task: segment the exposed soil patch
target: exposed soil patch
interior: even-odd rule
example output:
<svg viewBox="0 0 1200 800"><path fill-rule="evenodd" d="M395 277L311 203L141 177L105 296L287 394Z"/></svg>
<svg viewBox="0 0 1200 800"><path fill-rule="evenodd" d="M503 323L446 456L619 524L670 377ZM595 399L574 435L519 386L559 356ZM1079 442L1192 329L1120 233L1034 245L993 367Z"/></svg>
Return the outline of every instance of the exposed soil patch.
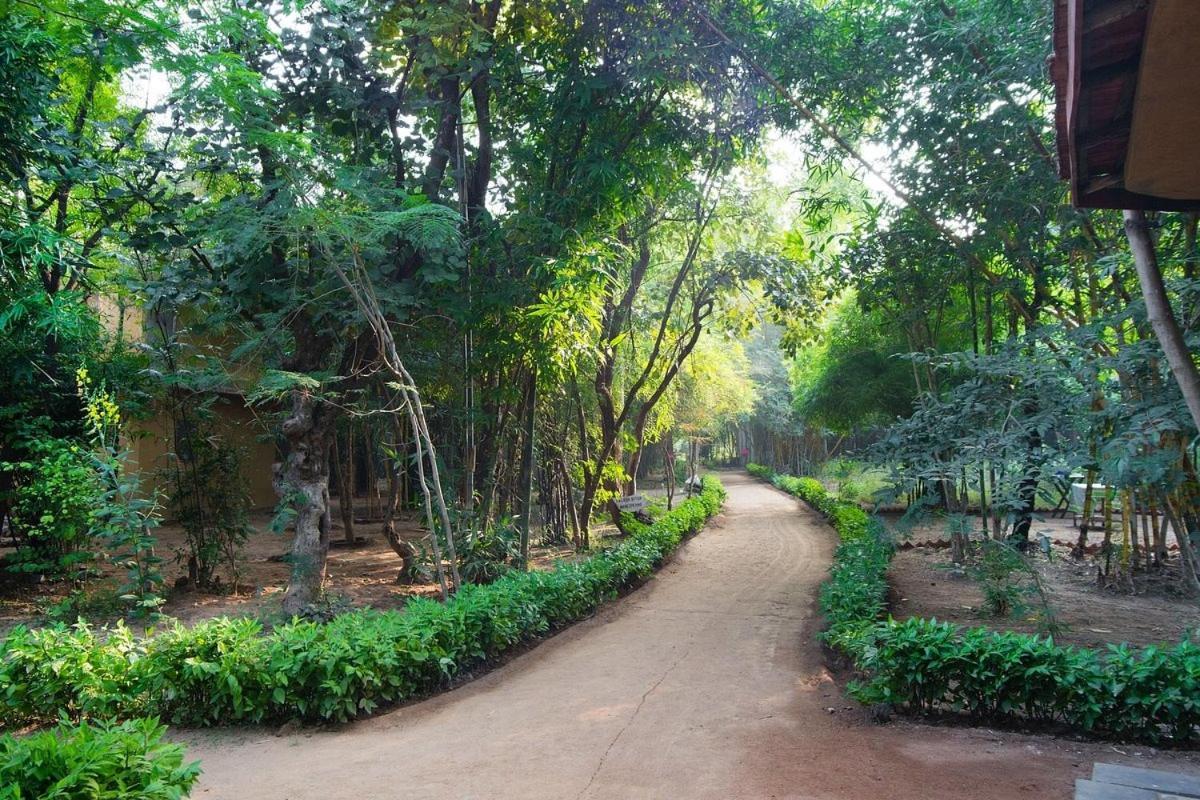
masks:
<svg viewBox="0 0 1200 800"><path fill-rule="evenodd" d="M1180 595L1175 566L1155 575L1140 575L1135 581L1135 594L1097 586L1098 559L1090 557L1080 561L1071 558L1069 546L1053 545L1050 559L1041 553L1029 556L1047 593L1053 617L1067 628L1055 637L1059 642L1095 647L1124 642L1141 645L1175 642L1200 627L1200 606ZM982 625L998 630L1040 632L1037 622L1028 618L988 616L983 610L984 597L977 583L962 570L952 566L948 549L921 546L897 551L888 573L892 591L892 614L897 618L932 617L965 625Z"/></svg>
<svg viewBox="0 0 1200 800"><path fill-rule="evenodd" d="M291 545L291 533L277 534L269 531L270 512L257 512L250 518L255 531L249 538L239 564L237 591L225 569L219 572L227 591L213 592L171 588L162 613L188 623L219 616L251 616L268 619L278 614L288 580L289 566L282 558ZM355 607L400 608L413 596L438 596L439 587L434 580L412 584L397 584L400 562L380 532L380 523L367 521L356 524L357 541L352 547L339 544L343 535L336 503L333 511L334 527L328 565L327 595L337 603ZM18 586L0 578L0 634L17 624L42 620L45 607L70 595L72 587L68 582L46 582L31 586ZM155 531L167 586L174 587L177 579L186 574L186 564L175 560L175 554L183 550L185 539L182 529L176 524L165 524ZM557 561L579 557L572 546L564 545L531 547L531 565L536 569L548 569ZM111 566L103 566L104 576L87 582L85 592L98 598L117 585L117 573ZM400 536L417 544L426 537L415 516L400 520ZM99 608L85 616L92 621L115 619L119 611Z"/></svg>

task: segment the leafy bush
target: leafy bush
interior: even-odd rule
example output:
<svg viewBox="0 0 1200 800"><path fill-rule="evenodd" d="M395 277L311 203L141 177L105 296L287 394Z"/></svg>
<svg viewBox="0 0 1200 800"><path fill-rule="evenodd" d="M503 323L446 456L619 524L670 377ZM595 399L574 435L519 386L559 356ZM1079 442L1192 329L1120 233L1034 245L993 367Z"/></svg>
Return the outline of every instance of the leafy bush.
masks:
<svg viewBox="0 0 1200 800"><path fill-rule="evenodd" d="M1061 723L1094 734L1123 739L1187 743L1200 736L1200 646L1189 640L1167 648L1150 646L1136 653L1125 646L1111 646L1104 652L1055 644L1052 638L978 628L965 629L933 619L881 620L886 611L886 571L894 550L877 521L853 505L831 498L815 480L767 474L774 484L808 502L826 516L841 538L820 602L829 627L822 637L852 659L865 678L850 688L853 697L867 704L885 703L916 712L961 711L980 721L1001 722L1017 719Z"/></svg>
<svg viewBox="0 0 1200 800"><path fill-rule="evenodd" d="M1040 633L1058 633L1063 627L1054 616L1039 573L1029 562L1026 556L1012 543L985 538L978 546L977 557L968 567L968 572L978 584L983 595L983 609L987 614L997 617L1017 616L1035 619Z"/></svg>
<svg viewBox="0 0 1200 800"><path fill-rule="evenodd" d="M753 463L749 463L746 465L746 469L751 475L762 479L769 480L773 477L773 472L770 467L763 465Z"/></svg>
<svg viewBox="0 0 1200 800"><path fill-rule="evenodd" d="M326 624L296 619L265 636L256 620L216 619L137 640L122 625L101 635L83 624L31 631L18 627L0 645L0 720L8 725L84 716L121 717L155 714L175 723L206 725L293 718L346 720L384 705L435 690L460 673L548 630L582 618L624 588L649 575L686 535L697 531L721 506L725 492L716 480L705 477L702 491L650 525L639 526L627 539L585 561L561 565L549 572L509 572L488 585L464 585L447 604L414 598L403 612L364 610L342 614Z"/></svg>
<svg viewBox="0 0 1200 800"><path fill-rule="evenodd" d="M979 720L1002 721L1020 717L1043 722L1060 722L1083 730L1120 739L1186 742L1195 738L1200 721L1200 647L1188 640L1169 648L1147 647L1136 653L1125 646L1111 646L1104 652L1058 645L1046 637L976 628L963 630L935 620L909 619L902 622L890 621L875 632L871 646L864 649L859 665L871 674L869 681L854 688L854 695L865 702L886 702L917 711L960 710Z"/></svg>
<svg viewBox="0 0 1200 800"><path fill-rule="evenodd" d="M93 589L78 588L61 597L50 596L36 599L35 604L41 617L50 622L60 622L69 623L78 619L113 618L119 617L125 609L124 601L119 597L114 588L101 586Z"/></svg>
<svg viewBox="0 0 1200 800"><path fill-rule="evenodd" d="M70 628L59 625L30 631L18 625L0 645L0 726L14 727L33 722L52 722L62 715L72 718L126 716L137 716L140 708L129 702L135 692L134 665L138 663L144 648L121 622L102 637L85 623L81 622Z"/></svg>
<svg viewBox="0 0 1200 800"><path fill-rule="evenodd" d="M464 580L476 584L485 584L493 582L511 569L511 565L518 563L520 559L520 534L510 518L498 522L477 533L459 545L459 571Z"/></svg>
<svg viewBox="0 0 1200 800"><path fill-rule="evenodd" d="M7 560L8 569L15 572L46 573L58 576L77 573L81 565L92 559L92 554L85 549L91 538L92 510L99 502L103 492L89 453L79 444L59 439L39 440L35 446L36 458L25 461L0 464L15 487L10 519L13 532L22 543L18 552Z"/></svg>
<svg viewBox="0 0 1200 800"><path fill-rule="evenodd" d="M234 587L238 584L238 558L251 531L249 520L250 499L241 477L244 452L222 440L207 419L196 413L193 418L204 421L185 426L175 422L177 447L184 455L173 454L164 473L169 488L167 493L172 516L180 521L185 535L186 550L178 555L186 560L189 582L202 589L220 588L216 568L223 564Z"/></svg>
<svg viewBox="0 0 1200 800"><path fill-rule="evenodd" d="M116 724L59 724L56 728L24 737L0 736L0 800L33 800L52 797L63 800L175 800L187 796L200 772L198 763L184 764L182 746L160 742L166 728L155 720L142 719Z"/></svg>
<svg viewBox="0 0 1200 800"><path fill-rule="evenodd" d="M127 469L129 452L121 449L121 414L115 398L102 383L94 385L84 368L77 371L77 383L85 404L85 418L92 437L92 463L103 490L92 513L92 535L105 541L112 562L126 569L127 579L117 592L136 616L153 615L164 601L156 592L162 581L159 565L162 559L155 554L156 540L151 533L159 524L157 492L145 492L138 471Z"/></svg>

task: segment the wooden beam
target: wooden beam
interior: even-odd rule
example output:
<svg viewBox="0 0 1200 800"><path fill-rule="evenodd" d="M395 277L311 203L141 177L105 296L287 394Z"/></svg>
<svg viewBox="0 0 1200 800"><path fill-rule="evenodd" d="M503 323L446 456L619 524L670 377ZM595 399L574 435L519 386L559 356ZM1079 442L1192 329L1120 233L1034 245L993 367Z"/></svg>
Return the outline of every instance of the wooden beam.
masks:
<svg viewBox="0 0 1200 800"><path fill-rule="evenodd" d="M1079 153L1075 143L1078 123L1082 72L1082 63L1083 0L1066 0L1065 15L1066 38L1065 107L1065 131L1068 163L1067 168L1071 196L1077 204L1080 196L1080 171L1081 167Z"/></svg>
<svg viewBox="0 0 1200 800"><path fill-rule="evenodd" d="M1111 0L1095 4L1088 12L1084 32L1088 33L1099 28L1121 23L1136 15L1146 13L1150 0Z"/></svg>

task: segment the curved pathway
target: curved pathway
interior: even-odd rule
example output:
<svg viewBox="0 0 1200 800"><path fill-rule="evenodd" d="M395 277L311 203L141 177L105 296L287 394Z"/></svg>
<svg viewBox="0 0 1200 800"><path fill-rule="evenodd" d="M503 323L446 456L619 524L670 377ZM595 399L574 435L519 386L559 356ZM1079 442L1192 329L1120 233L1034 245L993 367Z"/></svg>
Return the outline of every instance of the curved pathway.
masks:
<svg viewBox="0 0 1200 800"><path fill-rule="evenodd" d="M966 728L934 728L904 723L876 726L846 700L824 669L817 643L816 595L832 554L834 536L818 517L785 495L736 472L722 475L730 494L726 512L694 539L646 586L492 672L452 692L356 724L316 731L219 730L178 734L205 769L192 798L242 800L369 800L373 798L615 798L714 798L913 798L1068 798L1074 777L1087 773L1094 758L1119 759L1108 746Z"/></svg>

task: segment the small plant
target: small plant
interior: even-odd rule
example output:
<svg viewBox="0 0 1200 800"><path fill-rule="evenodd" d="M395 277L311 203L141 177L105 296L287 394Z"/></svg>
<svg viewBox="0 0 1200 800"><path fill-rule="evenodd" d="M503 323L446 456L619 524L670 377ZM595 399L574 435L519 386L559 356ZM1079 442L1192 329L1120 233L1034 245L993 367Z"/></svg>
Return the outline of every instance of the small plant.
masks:
<svg viewBox="0 0 1200 800"><path fill-rule="evenodd" d="M10 513L12 531L22 544L17 552L5 560L8 571L82 579L93 556L89 549L92 533L92 512L103 492L90 455L83 447L67 440L49 438L33 444L34 459L0 465L15 485L15 497Z"/></svg>
<svg viewBox="0 0 1200 800"><path fill-rule="evenodd" d="M204 422L195 423L176 436L179 452L172 454L170 464L165 471L168 487L169 506L173 517L178 520L185 533L186 547L178 556L186 563L189 584L204 590L220 589L220 580L216 573L217 567L222 564L235 590L238 582L239 555L251 531L249 520L250 499L241 479L243 452L227 444L208 429L206 417Z"/></svg>
<svg viewBox="0 0 1200 800"><path fill-rule="evenodd" d="M870 499L866 497L867 493L863 485L853 480L847 478L841 481L838 490L839 499L846 502L858 503L864 499Z"/></svg>
<svg viewBox="0 0 1200 800"><path fill-rule="evenodd" d="M318 623L327 623L339 616L354 610L353 604L350 598L344 594L328 592L323 590L314 602L302 609L297 615L300 619Z"/></svg>
<svg viewBox="0 0 1200 800"><path fill-rule="evenodd" d="M108 544L111 562L124 568L128 577L117 593L136 617L155 614L164 601L156 592L163 581L160 569L162 559L155 554L156 541L151 533L159 524L159 502L157 493L144 493L138 471L125 469L129 452L120 449L120 414L118 406L103 386L91 387L86 371L80 369L77 381L85 400L86 419L93 438L93 466L102 490L91 516L92 534Z"/></svg>
<svg viewBox="0 0 1200 800"><path fill-rule="evenodd" d="M519 532L511 519L503 519L459 545L459 570L463 580L477 584L491 583L509 571L520 560L520 536Z"/></svg>
<svg viewBox="0 0 1200 800"><path fill-rule="evenodd" d="M1025 601L1032 589L1029 574L1031 569L1019 551L1005 542L986 540L981 545L977 560L968 568L968 572L979 585L984 597L984 612L993 617L1006 617L1023 614L1027 609Z"/></svg>
<svg viewBox="0 0 1200 800"><path fill-rule="evenodd" d="M984 612L993 617L1024 617L1033 619L1041 633L1054 634L1062 632L1063 626L1056 619L1039 573L1027 556L1009 542L990 540L981 541L976 562L968 567L968 573L979 585L984 597Z"/></svg>
<svg viewBox="0 0 1200 800"><path fill-rule="evenodd" d="M58 800L177 800L188 795L200 773L199 762L185 763L183 747L161 742L167 728L153 719L140 719L117 724L61 723L53 729L21 737L6 735L0 738L0 800L33 800L37 798L54 798Z"/></svg>
<svg viewBox="0 0 1200 800"><path fill-rule="evenodd" d="M93 591L82 589L74 589L65 597L54 599L47 598L37 603L40 615L50 622L73 623L79 619L111 618L120 615L124 609L124 603L115 591L106 588Z"/></svg>

